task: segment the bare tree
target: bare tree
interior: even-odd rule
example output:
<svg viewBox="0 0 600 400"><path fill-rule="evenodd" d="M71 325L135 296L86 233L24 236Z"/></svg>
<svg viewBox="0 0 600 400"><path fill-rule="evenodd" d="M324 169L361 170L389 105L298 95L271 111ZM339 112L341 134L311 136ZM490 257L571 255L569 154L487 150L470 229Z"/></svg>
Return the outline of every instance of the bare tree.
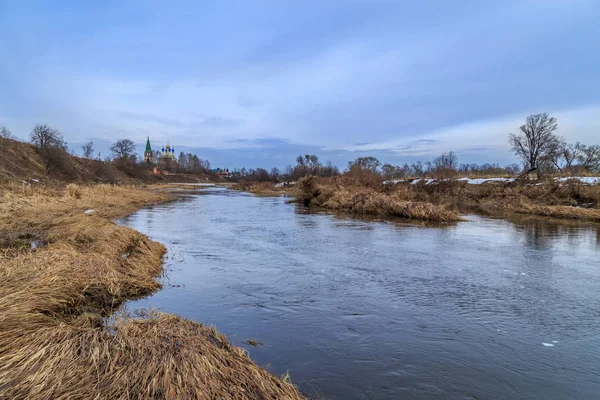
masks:
<svg viewBox="0 0 600 400"><path fill-rule="evenodd" d="M66 143L58 130L52 128L45 124L37 124L34 128L30 135L30 140L32 144L38 148L43 151L52 148L59 148L63 150L67 149Z"/></svg>
<svg viewBox="0 0 600 400"><path fill-rule="evenodd" d="M433 169L430 168L430 171L434 173L435 177L446 179L454 176L457 170L458 166L458 161L457 157L454 152L450 151L441 155L433 160Z"/></svg>
<svg viewBox="0 0 600 400"><path fill-rule="evenodd" d="M374 157L371 156L367 157L362 157L358 158L353 161L349 162L348 165L349 170L357 169L362 170L367 170L375 173L381 164L379 160Z"/></svg>
<svg viewBox="0 0 600 400"><path fill-rule="evenodd" d="M122 159L129 158L134 155L135 149L135 144L132 140L128 139L120 139L111 146L110 149L114 159Z"/></svg>
<svg viewBox="0 0 600 400"><path fill-rule="evenodd" d="M93 141L89 140L91 141L85 143L80 147L82 147L83 155L84 158L92 158L94 153L94 150Z"/></svg>
<svg viewBox="0 0 600 400"><path fill-rule="evenodd" d="M281 172L277 167L273 167L270 172L271 179L276 182L277 182L280 180L281 176Z"/></svg>
<svg viewBox="0 0 600 400"><path fill-rule="evenodd" d="M447 153L444 153L435 159L433 160L433 164L434 168L438 169L440 168L452 170L456 170L458 165L458 160L456 154L451 151Z"/></svg>
<svg viewBox="0 0 600 400"><path fill-rule="evenodd" d="M35 126L30 135L30 139L32 144L37 147L38 152L45 165L46 171L49 173L68 173L66 165L68 159L67 154L67 145L59 131L44 124L39 124Z"/></svg>
<svg viewBox="0 0 600 400"><path fill-rule="evenodd" d="M543 162L549 161L551 154L556 150L558 139L553 133L557 128L556 118L550 116L546 113L529 115L524 125L520 126L521 134L510 134L509 141L515 154L521 157L526 168L530 170L537 169L538 179L540 175L539 168Z"/></svg>
<svg viewBox="0 0 600 400"><path fill-rule="evenodd" d="M383 175L386 179L393 179L397 178L401 175L401 171L400 167L396 166L387 163L382 166L381 171Z"/></svg>
<svg viewBox="0 0 600 400"><path fill-rule="evenodd" d="M579 142L574 143L576 144L568 143L563 143L561 150L562 156L565 162L565 169L569 172L574 162L580 158L583 154L586 148L587 147Z"/></svg>
<svg viewBox="0 0 600 400"><path fill-rule="evenodd" d="M556 168L561 172L564 170L570 172L574 162L579 159L585 149L586 146L577 141L575 144L565 142L563 139L559 139L554 142L550 151L549 158Z"/></svg>
<svg viewBox="0 0 600 400"><path fill-rule="evenodd" d="M600 171L600 145L591 145L589 146L584 146L582 152L578 158L580 162L582 167L590 171L594 171L595 172Z"/></svg>
<svg viewBox="0 0 600 400"><path fill-rule="evenodd" d="M17 140L16 139L16 138L8 128L4 126L3 126L1 127L0 128L0 137L7 139Z"/></svg>

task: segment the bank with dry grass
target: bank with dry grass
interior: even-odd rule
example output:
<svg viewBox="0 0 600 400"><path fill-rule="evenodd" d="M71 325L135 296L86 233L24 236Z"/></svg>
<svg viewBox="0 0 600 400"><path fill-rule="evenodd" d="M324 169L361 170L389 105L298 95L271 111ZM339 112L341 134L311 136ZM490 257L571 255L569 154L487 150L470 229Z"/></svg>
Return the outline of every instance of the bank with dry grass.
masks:
<svg viewBox="0 0 600 400"><path fill-rule="evenodd" d="M309 207L318 207L333 210L345 211L360 214L398 217L422 221L441 222L457 222L462 220L457 212L445 206L407 199L398 192L387 193L381 189L369 185L365 185L349 177L322 178L312 177L305 177L298 182L296 193L297 201Z"/></svg>
<svg viewBox="0 0 600 400"><path fill-rule="evenodd" d="M491 182L475 185L468 184L463 181L450 180L428 184L422 181L417 184L403 183L387 187L385 191L399 193L403 198L443 205L456 208L467 206L478 209L487 213L499 215L510 213L527 214L557 218L600 222L600 185L592 185L579 182L575 180L562 182L554 180L538 181L523 180L511 182Z"/></svg>
<svg viewBox="0 0 600 400"><path fill-rule="evenodd" d="M105 324L104 317L111 315L123 301L152 293L161 286L156 279L162 272L163 246L134 230L114 224L112 219L125 215L144 205L169 200L171 196L161 191L143 190L133 186L98 185L94 186L43 187L19 184L0 186L0 283L0 398L21 399L127 398L264 399L298 399L302 397L293 385L270 374L253 363L243 350L232 345L214 329L176 316L157 313L138 319L121 316Z"/></svg>
<svg viewBox="0 0 600 400"><path fill-rule="evenodd" d="M290 195L295 194L295 188L294 184L285 183L263 182L239 182L232 185L229 188L233 190L243 191L248 192L254 194L267 196Z"/></svg>

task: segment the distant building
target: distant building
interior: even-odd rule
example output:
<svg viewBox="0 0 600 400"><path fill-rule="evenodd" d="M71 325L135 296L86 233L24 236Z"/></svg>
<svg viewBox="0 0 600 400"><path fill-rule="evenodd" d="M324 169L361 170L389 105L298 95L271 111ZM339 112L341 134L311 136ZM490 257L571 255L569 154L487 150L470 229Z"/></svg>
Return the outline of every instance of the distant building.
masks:
<svg viewBox="0 0 600 400"><path fill-rule="evenodd" d="M219 177L231 177L232 174L231 174L227 168L225 169L218 168L210 170L214 173Z"/></svg>
<svg viewBox="0 0 600 400"><path fill-rule="evenodd" d="M169 159L174 160L176 159L174 147L172 149L168 143L163 149L162 147L161 159Z"/></svg>
<svg viewBox="0 0 600 400"><path fill-rule="evenodd" d="M149 139L149 137L148 136L144 155L144 160L149 163L153 163L154 159L154 156Z"/></svg>

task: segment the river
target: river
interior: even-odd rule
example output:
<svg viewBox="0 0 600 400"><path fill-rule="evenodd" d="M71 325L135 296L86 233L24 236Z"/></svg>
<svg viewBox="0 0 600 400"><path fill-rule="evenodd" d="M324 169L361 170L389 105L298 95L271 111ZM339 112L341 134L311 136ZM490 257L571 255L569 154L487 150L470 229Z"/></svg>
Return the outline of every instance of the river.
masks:
<svg viewBox="0 0 600 400"><path fill-rule="evenodd" d="M154 308L215 326L236 345L248 348L252 360L277 375L288 373L304 394L317 399L591 399L600 396L600 230L599 225L559 223L532 217L497 219L467 214L468 222L443 226L425 226L396 221L363 220L320 212L313 213L283 197L263 197L217 188L206 188L174 202L141 210L119 221L167 245L165 287L149 297L126 304L129 309ZM257 340L258 346L246 345L246 340Z"/></svg>

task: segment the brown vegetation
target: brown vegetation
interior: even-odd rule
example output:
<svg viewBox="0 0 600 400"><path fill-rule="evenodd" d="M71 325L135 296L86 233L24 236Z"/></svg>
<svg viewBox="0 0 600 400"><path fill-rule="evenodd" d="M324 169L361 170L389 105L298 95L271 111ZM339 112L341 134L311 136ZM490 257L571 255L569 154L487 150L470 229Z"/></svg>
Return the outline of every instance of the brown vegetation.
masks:
<svg viewBox="0 0 600 400"><path fill-rule="evenodd" d="M451 180L428 184L423 182L416 184L404 183L388 187L387 192L402 193L403 198L453 207L467 206L476 207L485 212L496 214L508 213L512 212L560 218L600 221L600 186L582 184L575 181L563 182L549 181L532 183L526 180L517 181L508 183L500 182L493 182L477 185L473 185L458 181Z"/></svg>
<svg viewBox="0 0 600 400"><path fill-rule="evenodd" d="M265 195L270 196L268 195L294 194L294 185L285 185L277 186L276 183L270 182L240 182L230 186L231 189L235 190L244 191L255 194Z"/></svg>
<svg viewBox="0 0 600 400"><path fill-rule="evenodd" d="M162 271L163 246L135 231L112 223L111 219L124 215L145 204L168 200L168 195L162 192L110 185L56 187L5 185L0 188L0 243L3 247L0 255L0 398L64 399L79 398L101 398L296 399L301 398L294 386L271 375L254 364L242 350L233 346L212 328L171 315L152 313L143 319L115 318L109 324L102 321L123 301L150 293L161 286L155 279ZM31 248L35 240L43 241L44 247Z"/></svg>
<svg viewBox="0 0 600 400"><path fill-rule="evenodd" d="M133 183L132 179L120 171L112 164L100 161L71 156L62 149L58 148L52 152L42 153L34 145L0 137L0 183L12 181L19 179L26 180L35 179L47 181L52 180L75 182L127 183Z"/></svg>
<svg viewBox="0 0 600 400"><path fill-rule="evenodd" d="M455 180L442 180L429 184L425 181L383 185L378 174L363 171L359 174L349 172L339 177L329 178L305 177L298 182L296 194L298 202L311 206L321 207L333 210L348 211L363 214L394 216L419 220L448 222L461 220L456 211L467 206L491 214L519 213L570 219L576 219L600 222L600 186L583 184L577 181L558 182L551 180L541 182L524 180L519 180L512 182L493 182L475 185Z"/></svg>
<svg viewBox="0 0 600 400"><path fill-rule="evenodd" d="M333 210L339 210L365 214L400 217L424 221L455 222L462 220L456 212L445 207L424 202L413 201L405 198L400 191L386 193L379 189L365 185L365 180L356 181L349 176L322 179L315 177L305 177L298 182L297 199L306 206L312 206L321 207Z"/></svg>

